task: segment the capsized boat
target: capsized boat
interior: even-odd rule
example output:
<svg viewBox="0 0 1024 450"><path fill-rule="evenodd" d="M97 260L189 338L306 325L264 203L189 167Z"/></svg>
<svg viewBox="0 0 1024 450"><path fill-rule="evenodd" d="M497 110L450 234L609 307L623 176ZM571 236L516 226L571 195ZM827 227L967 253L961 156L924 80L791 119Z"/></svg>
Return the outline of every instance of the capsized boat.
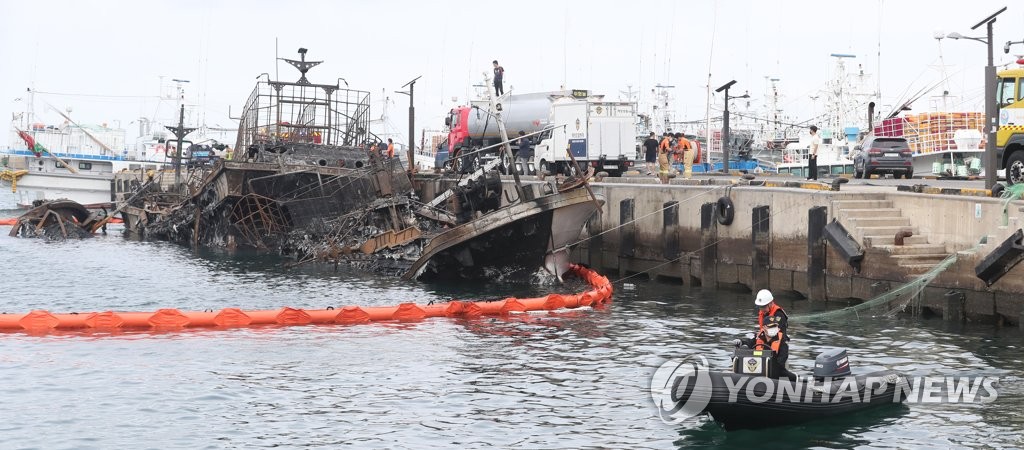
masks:
<svg viewBox="0 0 1024 450"><path fill-rule="evenodd" d="M699 413L708 415L727 430L760 428L798 424L822 418L853 413L869 408L902 403L911 389L907 377L893 370L878 371L861 375L852 375L849 365L846 349L835 349L821 353L816 359L813 374L792 380L776 377L777 364L772 360L771 351L737 348L734 354L732 372L717 372L698 367L692 376L675 377L671 391L678 408L686 408Z"/></svg>

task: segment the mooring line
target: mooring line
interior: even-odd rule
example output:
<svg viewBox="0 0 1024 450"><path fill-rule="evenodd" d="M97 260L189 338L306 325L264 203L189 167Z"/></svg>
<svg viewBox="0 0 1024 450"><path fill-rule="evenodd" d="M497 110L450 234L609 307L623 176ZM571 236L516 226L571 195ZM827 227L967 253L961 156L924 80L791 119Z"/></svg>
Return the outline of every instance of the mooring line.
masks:
<svg viewBox="0 0 1024 450"><path fill-rule="evenodd" d="M699 247L693 251L683 253L683 254L676 258L669 260L643 271L638 272L613 281L613 283L618 283L637 276L640 275L645 275L667 265L677 262L684 258L700 252L705 249L726 240L726 238L722 237L706 245ZM769 215L768 219L774 218L776 215L781 214L795 207L795 206L783 209ZM751 226L741 229L741 231L751 230L756 224L760 224L764 220L751 224Z"/></svg>

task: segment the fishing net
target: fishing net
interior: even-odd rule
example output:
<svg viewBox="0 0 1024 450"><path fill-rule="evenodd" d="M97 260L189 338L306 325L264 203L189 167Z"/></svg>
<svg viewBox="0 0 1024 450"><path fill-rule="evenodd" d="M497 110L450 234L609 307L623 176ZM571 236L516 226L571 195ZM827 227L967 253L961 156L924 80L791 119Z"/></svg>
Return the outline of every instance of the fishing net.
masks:
<svg viewBox="0 0 1024 450"><path fill-rule="evenodd" d="M859 318L863 314L869 317L885 316L890 317L906 310L915 300L919 303L921 293L925 287L957 260L957 253L953 253L940 262L932 269L913 280L899 287L860 304L837 310L790 316L790 322L797 322L825 321L855 317ZM976 251L984 241L984 240L970 250Z"/></svg>
<svg viewBox="0 0 1024 450"><path fill-rule="evenodd" d="M1001 194L1001 198L1003 199L1003 210L1006 211L1010 202L1019 199L1024 198L1024 183L1006 186L1006 187Z"/></svg>
<svg viewBox="0 0 1024 450"><path fill-rule="evenodd" d="M873 311L867 316L893 316L904 311L916 300L920 301L920 294L927 285L957 260L957 252L943 260L934 268L917 278L899 287L860 304L837 310L791 316L790 320L798 322L824 321L854 317L860 317L864 311ZM1007 211L1010 202L1024 197L1024 184L1007 185L1001 195L1003 211ZM968 252L975 252L986 241L983 240Z"/></svg>

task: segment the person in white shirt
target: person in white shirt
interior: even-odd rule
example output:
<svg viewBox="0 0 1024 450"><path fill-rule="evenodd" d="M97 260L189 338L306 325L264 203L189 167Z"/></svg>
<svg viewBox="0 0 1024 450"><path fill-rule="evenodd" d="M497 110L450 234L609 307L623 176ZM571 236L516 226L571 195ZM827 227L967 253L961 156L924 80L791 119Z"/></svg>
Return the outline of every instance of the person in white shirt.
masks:
<svg viewBox="0 0 1024 450"><path fill-rule="evenodd" d="M818 152L821 145L821 139L818 135L816 126L813 125L809 127L811 137L809 146L808 159L808 170L809 170L807 178L809 180L818 180L817 160Z"/></svg>

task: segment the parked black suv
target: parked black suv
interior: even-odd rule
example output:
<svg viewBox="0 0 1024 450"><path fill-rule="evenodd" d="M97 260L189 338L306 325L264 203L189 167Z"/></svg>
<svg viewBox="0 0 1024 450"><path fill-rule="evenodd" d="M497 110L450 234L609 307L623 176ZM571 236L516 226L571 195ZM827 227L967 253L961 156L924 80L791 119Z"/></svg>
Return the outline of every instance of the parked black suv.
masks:
<svg viewBox="0 0 1024 450"><path fill-rule="evenodd" d="M857 151L854 157L854 173L856 178L869 178L874 174L893 174L894 178L904 177L910 179L913 175L912 153L907 140L901 137L882 137L868 136L861 145L855 147Z"/></svg>

